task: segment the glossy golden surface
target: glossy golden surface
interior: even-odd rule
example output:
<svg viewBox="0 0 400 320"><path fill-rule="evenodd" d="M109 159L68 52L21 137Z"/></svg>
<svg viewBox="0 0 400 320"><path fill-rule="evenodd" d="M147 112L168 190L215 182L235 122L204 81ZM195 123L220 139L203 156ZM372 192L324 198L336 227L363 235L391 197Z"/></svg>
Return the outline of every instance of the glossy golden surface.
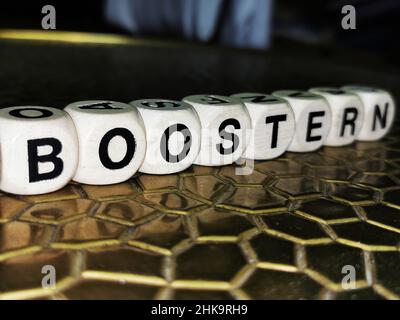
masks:
<svg viewBox="0 0 400 320"><path fill-rule="evenodd" d="M256 163L254 173L248 176L236 176L234 166L211 168L195 166L177 175L163 176L138 175L130 181L112 186L89 186L72 183L62 190L48 195L21 197L4 194L0 196L0 298L9 299L283 299L400 299L400 148L396 131L380 142L358 144L341 148L325 148L316 153L300 154L288 153L279 159ZM56 267L57 284L55 289L42 289L42 269L45 264ZM344 265L352 265L356 272L356 288L347 290L341 286Z"/></svg>

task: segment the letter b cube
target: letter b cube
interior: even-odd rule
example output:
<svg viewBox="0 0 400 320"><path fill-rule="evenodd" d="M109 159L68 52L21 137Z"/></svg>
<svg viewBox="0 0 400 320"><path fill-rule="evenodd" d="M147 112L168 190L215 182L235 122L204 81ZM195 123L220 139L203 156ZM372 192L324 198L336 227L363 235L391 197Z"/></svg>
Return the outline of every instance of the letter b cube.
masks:
<svg viewBox="0 0 400 320"><path fill-rule="evenodd" d="M23 195L41 194L55 191L65 186L72 178L76 170L78 158L78 143L74 124L68 115L64 111L47 107L26 106L0 109L0 154L1 160L0 189L6 192Z"/></svg>

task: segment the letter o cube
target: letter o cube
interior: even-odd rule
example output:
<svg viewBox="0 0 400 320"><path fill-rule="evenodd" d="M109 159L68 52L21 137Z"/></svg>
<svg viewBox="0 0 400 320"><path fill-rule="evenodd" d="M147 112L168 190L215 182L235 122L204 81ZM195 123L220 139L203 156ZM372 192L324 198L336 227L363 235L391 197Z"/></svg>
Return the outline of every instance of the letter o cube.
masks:
<svg viewBox="0 0 400 320"><path fill-rule="evenodd" d="M7 192L22 195L30 195L47 193L55 191L65 186L75 174L78 160L78 142L74 125L70 117L64 111L53 108L38 106L23 106L0 109L0 155L1 159L0 190Z"/></svg>
<svg viewBox="0 0 400 320"><path fill-rule="evenodd" d="M364 109L361 101L358 96L350 92L335 88L312 88L308 91L323 96L328 102L331 109L332 121L330 130L324 145L329 146L342 146L350 144L354 142L363 125Z"/></svg>
<svg viewBox="0 0 400 320"><path fill-rule="evenodd" d="M194 163L198 165L209 166L218 166L231 164L241 157L247 145L250 135L250 131L251 125L249 116L244 106L238 98L215 95L195 95L186 97L183 100L193 106L199 117L202 129L201 132L201 145L199 154Z"/></svg>
<svg viewBox="0 0 400 320"><path fill-rule="evenodd" d="M365 141L373 141L378 140L385 136L389 131L394 121L395 115L395 103L393 98L390 93L382 89L360 86L344 86L342 89L357 95L362 101L364 110L364 117L363 124L356 140Z"/></svg>
<svg viewBox="0 0 400 320"><path fill-rule="evenodd" d="M132 105L137 108L143 120L144 124L147 142L147 148L144 160L139 170L141 172L151 174L170 174L182 171L192 165L198 153L200 145L200 124L197 116L193 109L186 103L179 101L156 99L131 101Z"/></svg>
<svg viewBox="0 0 400 320"><path fill-rule="evenodd" d="M248 159L261 160L273 159L283 154L287 149L292 140L295 130L295 124L294 115L290 106L285 100L269 95L257 93L242 93L231 96L241 100L247 110L251 120L251 135L245 151L243 157Z"/></svg>
<svg viewBox="0 0 400 320"><path fill-rule="evenodd" d="M284 90L273 92L273 95L285 99L290 105L295 116L296 127L296 131L291 143L288 148L288 151L299 152L309 152L314 151L321 147L327 138L331 125L331 114L330 107L325 99L321 96L306 91Z"/></svg>
<svg viewBox="0 0 400 320"><path fill-rule="evenodd" d="M71 117L75 125L79 142L79 160L77 169L73 180L82 183L94 185L102 185L119 183L127 180L135 174L142 163L145 154L146 146L145 134L141 118L136 109L128 104L112 101L91 100L76 102L68 105L64 109Z"/></svg>

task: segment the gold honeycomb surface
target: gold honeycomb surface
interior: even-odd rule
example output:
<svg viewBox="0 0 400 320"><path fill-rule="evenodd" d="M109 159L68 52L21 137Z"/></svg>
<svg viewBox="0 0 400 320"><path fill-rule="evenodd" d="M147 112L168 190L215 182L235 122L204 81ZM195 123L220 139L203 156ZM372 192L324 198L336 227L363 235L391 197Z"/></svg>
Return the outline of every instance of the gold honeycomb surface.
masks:
<svg viewBox="0 0 400 320"><path fill-rule="evenodd" d="M16 196L5 194L0 195L0 298L6 299L400 299L400 160L399 129L394 131L380 142L359 143L343 148L324 148L315 153L300 154L288 153L277 159L256 163L252 175L242 176L235 174L235 166L213 167L192 166L189 170L175 175L162 176L138 175L125 183L109 186L92 186L73 183L55 193L37 196ZM47 265L55 266L56 288L42 288L42 268ZM343 266L354 266L356 280L354 288L343 288Z"/></svg>
<svg viewBox="0 0 400 320"><path fill-rule="evenodd" d="M110 186L92 186L73 183L55 193L28 197L0 193L0 299L400 299L400 131L396 128L385 138L379 142L359 143L339 148L323 148L316 152L303 154L287 153L277 159L255 163L252 175L236 175L235 166L211 167L194 166L176 175L161 176L139 175L124 183ZM62 107L73 101L87 100L95 97L126 102L145 97L161 97L176 99L195 93L217 92L226 95L238 92L269 92L285 88L307 88L321 84L339 86L349 83L364 83L385 88L399 97L399 75L392 66L356 53L319 54L318 50L284 44L267 53L178 44L156 43L123 37L63 32L0 30L0 107L29 104ZM46 266L54 266L56 273L56 287L43 289L42 282L46 274ZM356 280L352 289L342 286L345 266L353 267Z"/></svg>

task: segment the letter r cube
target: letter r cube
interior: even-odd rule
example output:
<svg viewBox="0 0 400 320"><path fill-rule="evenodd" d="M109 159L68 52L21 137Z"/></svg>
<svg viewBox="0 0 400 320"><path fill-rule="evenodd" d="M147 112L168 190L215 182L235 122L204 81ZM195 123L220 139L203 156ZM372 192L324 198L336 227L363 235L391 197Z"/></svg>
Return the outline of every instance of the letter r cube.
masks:
<svg viewBox="0 0 400 320"><path fill-rule="evenodd" d="M364 112L363 104L362 103L358 96L342 89L321 87L323 88L312 88L308 91L322 96L327 100L331 108L332 117L332 121L330 130L324 145L329 146L341 146L348 145L354 142L360 131L363 124Z"/></svg>

